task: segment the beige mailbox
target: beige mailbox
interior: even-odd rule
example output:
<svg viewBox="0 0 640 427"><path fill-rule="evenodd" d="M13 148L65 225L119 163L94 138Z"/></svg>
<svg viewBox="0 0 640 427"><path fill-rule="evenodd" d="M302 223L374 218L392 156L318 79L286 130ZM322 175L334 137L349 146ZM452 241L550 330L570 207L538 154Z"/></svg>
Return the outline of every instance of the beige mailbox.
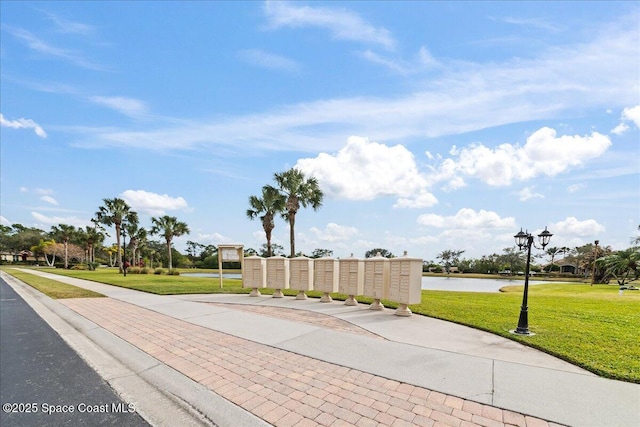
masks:
<svg viewBox="0 0 640 427"><path fill-rule="evenodd" d="M383 310L384 307L379 300L388 298L390 273L389 259L382 257L379 252L375 257L369 258L364 260L364 290L363 295L374 299L374 302L370 305L370 309L377 310Z"/></svg>
<svg viewBox="0 0 640 427"><path fill-rule="evenodd" d="M339 265L337 260L327 257L325 257L314 260L314 289L324 293L320 300L322 302L330 302L333 300L329 293L334 293L338 291L339 271Z"/></svg>
<svg viewBox="0 0 640 427"><path fill-rule="evenodd" d="M257 256L244 257L243 270L243 288L253 288L249 296L256 297L261 295L259 288L266 288L266 261L264 258Z"/></svg>
<svg viewBox="0 0 640 427"><path fill-rule="evenodd" d="M266 271L267 288L274 289L273 298L280 298L284 297L282 289L289 289L289 259L281 256L274 256L266 259Z"/></svg>
<svg viewBox="0 0 640 427"><path fill-rule="evenodd" d="M404 256L390 259L389 299L400 304L395 313L397 316L410 316L412 313L407 305L412 304L417 304L421 302L422 272L423 260L418 258L412 258L407 256L406 250Z"/></svg>
<svg viewBox="0 0 640 427"><path fill-rule="evenodd" d="M359 304L354 297L363 294L364 288L364 261L358 258L354 258L352 253L350 258L339 259L339 292L348 295L348 299L345 301L345 305L354 306Z"/></svg>
<svg viewBox="0 0 640 427"><path fill-rule="evenodd" d="M296 297L297 300L303 300L307 299L306 291L314 290L313 282L314 278L314 260L303 256L289 259L290 284L290 288L294 290L298 290L298 293Z"/></svg>

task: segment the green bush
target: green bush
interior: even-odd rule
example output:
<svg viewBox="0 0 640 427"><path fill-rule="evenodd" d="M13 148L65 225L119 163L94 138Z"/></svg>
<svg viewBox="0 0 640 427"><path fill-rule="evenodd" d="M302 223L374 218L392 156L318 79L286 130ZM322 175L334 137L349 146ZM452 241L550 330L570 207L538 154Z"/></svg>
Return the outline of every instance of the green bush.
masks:
<svg viewBox="0 0 640 427"><path fill-rule="evenodd" d="M140 270L142 270L138 267L131 267L127 268L127 273L132 274L140 274Z"/></svg>
<svg viewBox="0 0 640 427"><path fill-rule="evenodd" d="M146 267L144 267L140 269L140 274L149 274L151 272L150 268Z"/></svg>
<svg viewBox="0 0 640 427"><path fill-rule="evenodd" d="M166 273L164 272L166 271L162 268L157 268L154 270L154 274L159 275Z"/></svg>
<svg viewBox="0 0 640 427"><path fill-rule="evenodd" d="M68 267L72 270L87 270L87 266L83 264L77 264L75 265L71 265ZM63 266L64 268L64 265Z"/></svg>
<svg viewBox="0 0 640 427"><path fill-rule="evenodd" d="M180 274L180 272L176 269L171 269L173 270L169 270L167 274L170 275L175 276L179 276Z"/></svg>

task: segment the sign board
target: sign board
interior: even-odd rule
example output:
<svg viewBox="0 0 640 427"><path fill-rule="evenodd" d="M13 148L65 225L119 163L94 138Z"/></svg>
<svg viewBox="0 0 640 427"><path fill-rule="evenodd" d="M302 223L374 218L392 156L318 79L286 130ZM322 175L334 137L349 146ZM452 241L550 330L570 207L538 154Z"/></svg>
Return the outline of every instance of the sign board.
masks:
<svg viewBox="0 0 640 427"><path fill-rule="evenodd" d="M232 244L230 245L218 245L218 262L219 278L220 288L223 289L222 264L224 262L241 262L241 269L242 271L244 255L243 245L237 244Z"/></svg>

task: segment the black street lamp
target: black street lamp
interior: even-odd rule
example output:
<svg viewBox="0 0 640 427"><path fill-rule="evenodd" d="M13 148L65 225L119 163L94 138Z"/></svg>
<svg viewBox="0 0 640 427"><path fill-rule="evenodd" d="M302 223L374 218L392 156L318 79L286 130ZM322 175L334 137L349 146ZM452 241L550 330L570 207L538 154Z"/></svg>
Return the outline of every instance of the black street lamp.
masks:
<svg viewBox="0 0 640 427"><path fill-rule="evenodd" d="M529 232L523 232L522 228L514 237L520 250L527 248L527 257L525 273L525 281L523 297L520 315L517 328L512 333L523 335L534 335L528 328L528 288L530 269L531 250L532 246L543 250L548 244L552 235L545 226L545 230L538 235L540 247L536 246L534 242L534 238Z"/></svg>
<svg viewBox="0 0 640 427"><path fill-rule="evenodd" d="M123 254L124 260L122 264L123 272L125 278L127 274L126 249L126 229L124 225L122 226L123 244Z"/></svg>

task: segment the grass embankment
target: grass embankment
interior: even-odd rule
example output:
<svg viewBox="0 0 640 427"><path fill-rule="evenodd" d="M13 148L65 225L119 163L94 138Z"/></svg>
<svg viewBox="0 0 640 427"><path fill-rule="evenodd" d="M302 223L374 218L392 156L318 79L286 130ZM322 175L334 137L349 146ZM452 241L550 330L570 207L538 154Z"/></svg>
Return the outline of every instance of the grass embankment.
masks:
<svg viewBox="0 0 640 427"><path fill-rule="evenodd" d="M523 343L554 355L602 376L640 384L640 291L626 291L620 296L616 285L555 284L530 285L529 300L529 328L537 335L525 337L509 334L517 325L522 296L523 286L506 286L501 293L423 291L421 304L409 306L413 312L458 323L491 332ZM68 271L51 269L46 271L159 294L220 293L248 293L251 289L242 289L240 280L224 279L222 290L219 286L219 279L160 275L129 275L125 278L115 270L105 269L94 271ZM396 308L395 303L383 301L387 307ZM294 296L296 291L284 290L285 295ZM345 299L345 295L333 294L334 299ZM262 294L271 294L273 290L261 289ZM372 300L360 297L358 301L368 303ZM308 296L320 296L319 292L309 292Z"/></svg>
<svg viewBox="0 0 640 427"><path fill-rule="evenodd" d="M104 295L88 290L54 280L45 278L31 274L22 272L15 269L2 269L6 272L26 283L41 292L54 299L77 298L86 298L105 297Z"/></svg>

